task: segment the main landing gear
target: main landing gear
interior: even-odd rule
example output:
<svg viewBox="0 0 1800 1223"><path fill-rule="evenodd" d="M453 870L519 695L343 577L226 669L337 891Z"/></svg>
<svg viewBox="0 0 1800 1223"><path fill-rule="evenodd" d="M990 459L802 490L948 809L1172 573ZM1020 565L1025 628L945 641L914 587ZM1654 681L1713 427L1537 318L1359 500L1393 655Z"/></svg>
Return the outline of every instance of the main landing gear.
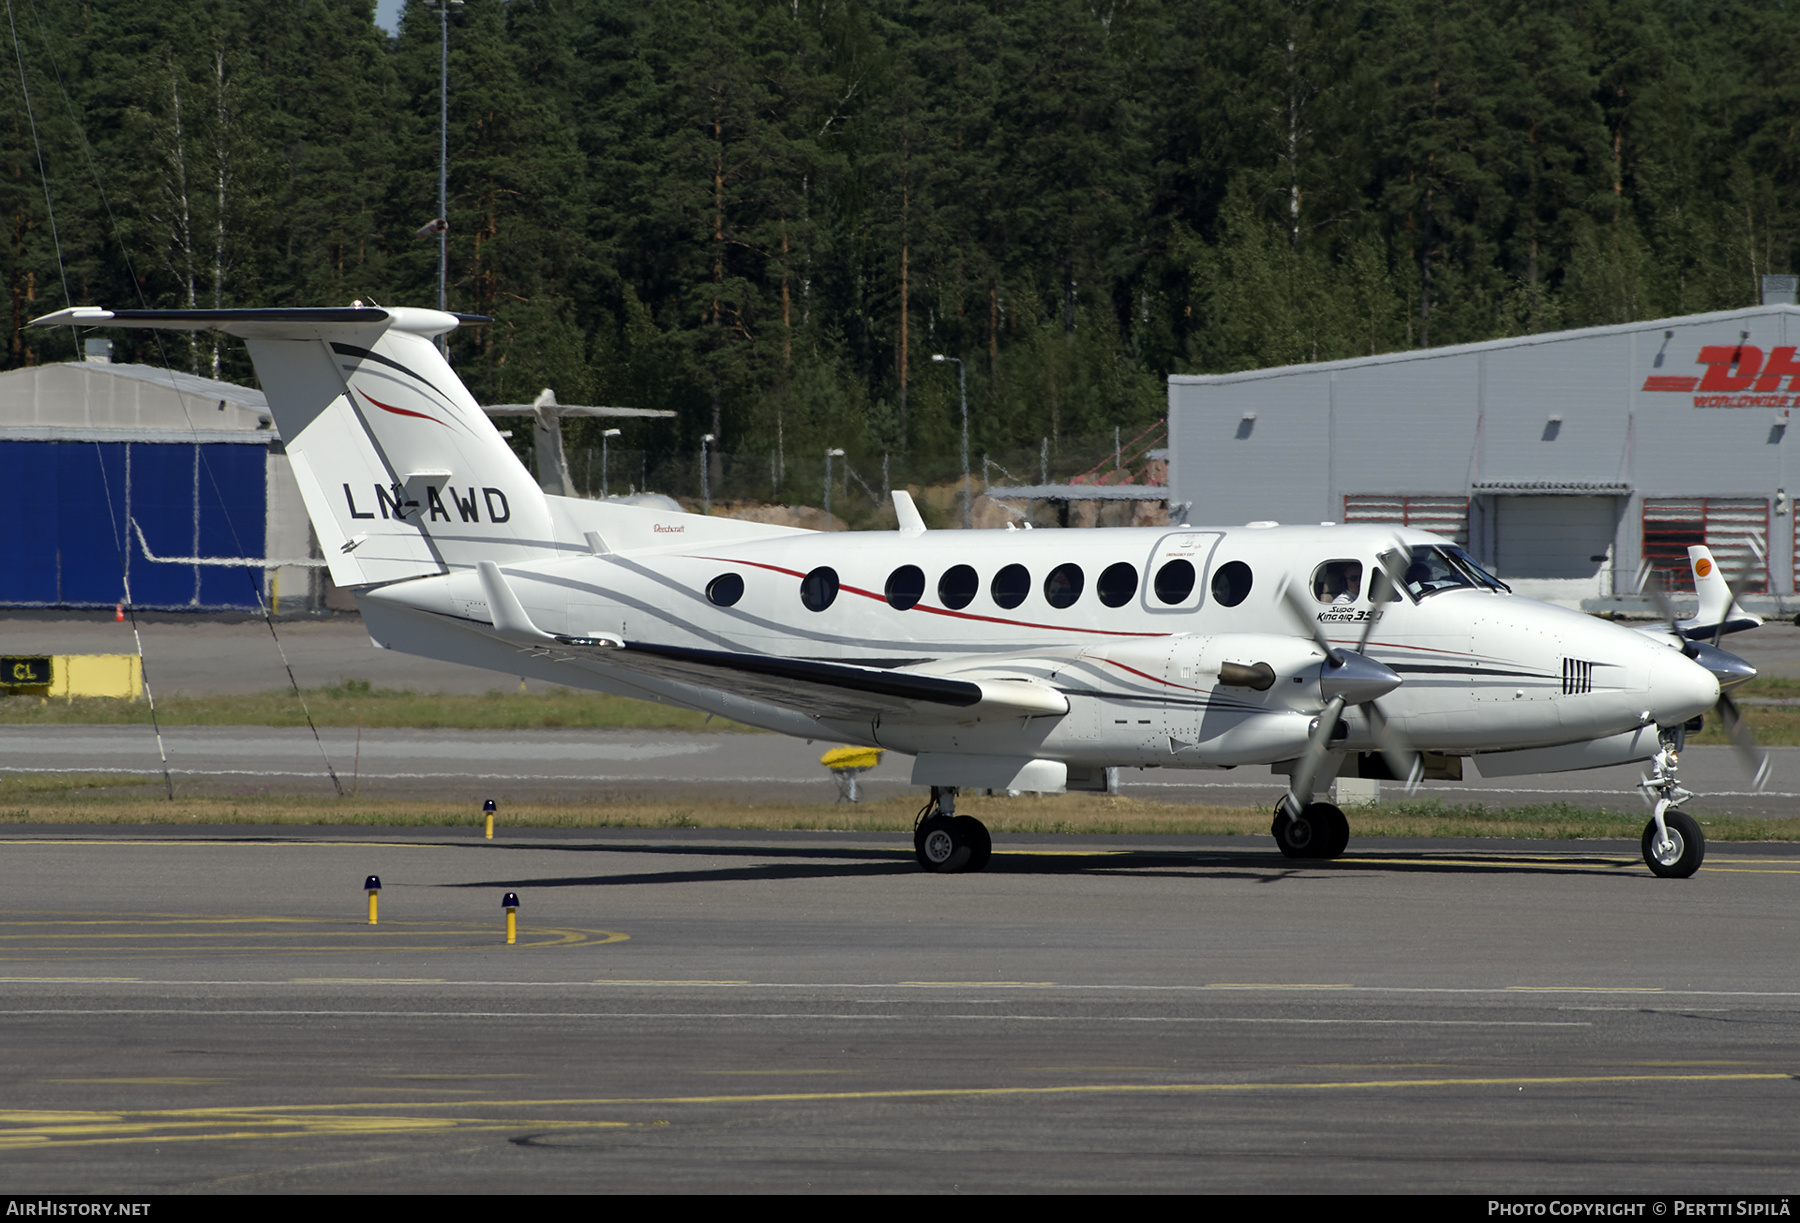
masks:
<svg viewBox="0 0 1800 1223"><path fill-rule="evenodd" d="M916 821L914 838L916 856L923 870L939 873L978 872L986 866L992 853L991 837L984 824L972 817L955 815L956 788L932 787L930 800L920 812Z"/></svg>
<svg viewBox="0 0 1800 1223"><path fill-rule="evenodd" d="M1678 804L1694 796L1677 781L1679 739L1665 733L1661 741L1661 748L1654 758L1652 775L1641 780L1640 787L1653 801L1653 814L1642 835L1641 847L1645 863L1656 876L1667 878L1687 878L1698 870L1705 855L1705 838L1697 822L1680 809Z"/></svg>
<svg viewBox="0 0 1800 1223"><path fill-rule="evenodd" d="M1331 803L1314 801L1302 807L1298 816L1291 816L1283 803L1275 809L1271 832L1284 856L1297 859L1331 859L1340 856L1347 846L1350 834L1347 818L1340 808Z"/></svg>

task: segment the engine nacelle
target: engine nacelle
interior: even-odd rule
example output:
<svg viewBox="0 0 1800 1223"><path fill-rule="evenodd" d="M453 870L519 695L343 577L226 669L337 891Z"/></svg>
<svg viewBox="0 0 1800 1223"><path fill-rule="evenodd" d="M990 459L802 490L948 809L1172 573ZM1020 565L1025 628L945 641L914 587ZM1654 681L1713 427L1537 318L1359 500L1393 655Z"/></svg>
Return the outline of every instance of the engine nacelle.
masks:
<svg viewBox="0 0 1800 1223"><path fill-rule="evenodd" d="M1096 647L1083 652L1083 660L1104 672L1106 695L1094 697L1095 756L1113 763L1163 764L1172 767L1222 767L1295 757L1305 749L1314 719L1323 705L1319 677L1328 660L1310 641L1271 633L1179 636Z"/></svg>

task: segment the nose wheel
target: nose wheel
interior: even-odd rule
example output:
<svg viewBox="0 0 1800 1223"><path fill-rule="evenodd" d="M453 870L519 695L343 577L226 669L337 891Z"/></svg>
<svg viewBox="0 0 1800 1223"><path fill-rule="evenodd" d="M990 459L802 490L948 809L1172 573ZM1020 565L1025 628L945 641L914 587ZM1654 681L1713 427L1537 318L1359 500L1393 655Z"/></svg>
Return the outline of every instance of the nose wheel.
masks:
<svg viewBox="0 0 1800 1223"><path fill-rule="evenodd" d="M1642 853L1647 866L1657 876L1667 878L1687 878L1699 869L1705 855L1705 838L1696 821L1678 808L1663 812L1661 830L1655 817L1645 827L1642 838Z"/></svg>
<svg viewBox="0 0 1800 1223"><path fill-rule="evenodd" d="M1653 803L1653 813L1643 832L1641 846L1644 861L1653 874L1663 878L1688 878L1699 869L1705 855L1705 838L1697 822L1676 805L1694 795L1680 786L1677 777L1679 758L1676 738L1666 735L1653 762L1653 773L1640 781L1640 788Z"/></svg>
<svg viewBox="0 0 1800 1223"><path fill-rule="evenodd" d="M986 866L992 854L991 837L984 824L972 817L955 815L955 790L933 787L931 800L921 811L915 825L915 855L922 868L933 873L960 873L978 871Z"/></svg>
<svg viewBox="0 0 1800 1223"><path fill-rule="evenodd" d="M1284 806L1277 806L1270 831L1283 855L1295 859L1334 859L1343 853L1349 841L1349 828L1347 818L1338 806L1325 802L1313 802L1305 805L1297 816L1291 816Z"/></svg>

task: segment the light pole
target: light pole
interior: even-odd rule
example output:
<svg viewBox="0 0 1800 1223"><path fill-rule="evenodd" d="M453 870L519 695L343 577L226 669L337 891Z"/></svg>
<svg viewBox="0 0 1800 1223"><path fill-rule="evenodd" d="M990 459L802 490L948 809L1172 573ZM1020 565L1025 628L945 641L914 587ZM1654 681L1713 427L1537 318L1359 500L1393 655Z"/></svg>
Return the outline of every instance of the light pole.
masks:
<svg viewBox="0 0 1800 1223"><path fill-rule="evenodd" d="M828 517L831 513L832 461L833 457L843 457L845 452L839 448L830 448L825 451L825 478L823 504L823 511Z"/></svg>
<svg viewBox="0 0 1800 1223"><path fill-rule="evenodd" d="M609 495L608 480L608 439L615 436L620 436L623 431L617 428L604 430L602 435L603 449L603 466L602 495L603 499Z"/></svg>
<svg viewBox="0 0 1800 1223"><path fill-rule="evenodd" d="M972 525L970 477L968 413L966 391L966 368L962 359L935 353L932 358L933 363L953 362L958 364L962 422L961 454L962 471L963 528L968 530Z"/></svg>
<svg viewBox="0 0 1800 1223"><path fill-rule="evenodd" d="M702 484L703 514L710 515L710 495L708 453L708 448L716 439L714 434L708 433L703 436L702 441L700 467Z"/></svg>
<svg viewBox="0 0 1800 1223"><path fill-rule="evenodd" d="M436 227L439 244L438 310L443 312L446 308L447 266L447 115L448 20L450 9L463 7L465 0L420 0L425 7L434 9L439 13L441 29L440 84L440 158L438 222ZM445 335L440 334L438 341L440 349L447 352Z"/></svg>

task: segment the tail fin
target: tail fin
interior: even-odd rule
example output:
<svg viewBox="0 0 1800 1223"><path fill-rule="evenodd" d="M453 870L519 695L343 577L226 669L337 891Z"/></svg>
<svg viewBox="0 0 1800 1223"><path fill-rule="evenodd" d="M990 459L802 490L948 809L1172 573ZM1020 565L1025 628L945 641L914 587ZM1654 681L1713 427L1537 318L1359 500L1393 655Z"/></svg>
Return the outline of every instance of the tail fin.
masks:
<svg viewBox="0 0 1800 1223"><path fill-rule="evenodd" d="M1692 619L1680 622L1680 628L1684 636L1699 637L1744 630L1762 624L1761 618L1736 606L1731 586L1707 546L1688 547L1688 554L1698 601L1698 611Z"/></svg>
<svg viewBox="0 0 1800 1223"><path fill-rule="evenodd" d="M79 307L34 320L37 325L105 326L216 331L244 338L289 457L310 517L338 586L361 586L473 567L483 560L503 561L555 554L558 549L547 499L431 341L463 320L433 310L359 307L343 309L180 311L110 311Z"/></svg>

